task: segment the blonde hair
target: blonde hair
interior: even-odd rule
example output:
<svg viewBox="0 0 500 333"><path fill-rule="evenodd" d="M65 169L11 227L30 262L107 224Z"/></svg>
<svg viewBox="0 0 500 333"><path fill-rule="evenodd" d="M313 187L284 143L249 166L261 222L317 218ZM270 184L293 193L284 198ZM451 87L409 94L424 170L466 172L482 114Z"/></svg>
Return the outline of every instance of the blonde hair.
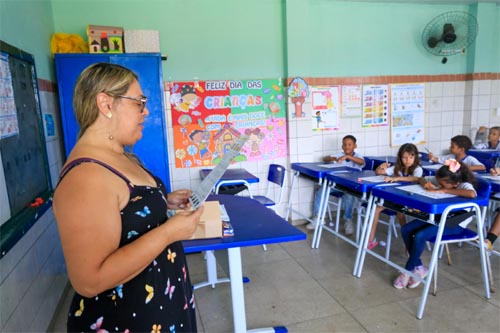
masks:
<svg viewBox="0 0 500 333"><path fill-rule="evenodd" d="M76 119L80 127L78 138L82 136L90 125L94 123L98 117L99 111L96 98L99 93L104 93L116 98L120 95L124 95L134 81L138 79L137 75L129 69L119 65L108 63L96 63L88 67L82 72L78 78L74 89L73 98L73 106Z"/></svg>

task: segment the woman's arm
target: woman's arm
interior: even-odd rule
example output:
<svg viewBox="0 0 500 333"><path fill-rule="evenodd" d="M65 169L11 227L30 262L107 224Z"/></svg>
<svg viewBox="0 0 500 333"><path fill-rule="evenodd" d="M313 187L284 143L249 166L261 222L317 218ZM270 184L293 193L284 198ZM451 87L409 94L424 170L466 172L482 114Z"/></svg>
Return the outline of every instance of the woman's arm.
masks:
<svg viewBox="0 0 500 333"><path fill-rule="evenodd" d="M60 183L55 193L53 205L70 280L76 291L83 296L91 297L130 280L143 270L171 243L191 237L195 230L203 209L191 212L184 211L180 212L159 227L153 229L129 244L120 248L121 220L120 210L125 206L129 199L129 190L125 183L105 169L92 163L87 163L72 170Z"/></svg>

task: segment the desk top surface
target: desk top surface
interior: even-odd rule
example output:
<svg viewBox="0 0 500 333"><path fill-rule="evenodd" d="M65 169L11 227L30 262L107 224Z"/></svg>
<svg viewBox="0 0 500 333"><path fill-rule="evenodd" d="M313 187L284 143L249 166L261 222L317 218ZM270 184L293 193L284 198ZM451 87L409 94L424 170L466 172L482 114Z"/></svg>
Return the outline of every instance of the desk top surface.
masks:
<svg viewBox="0 0 500 333"><path fill-rule="evenodd" d="M396 162L396 157L394 156L365 156L365 158L368 158L376 162L377 166L378 165L382 163L389 162L391 165L392 167ZM420 160L420 164L422 167L433 164L433 162L427 161L423 161L421 158Z"/></svg>
<svg viewBox="0 0 500 333"><path fill-rule="evenodd" d="M210 195L207 200L217 200L224 205L230 218L230 221L234 229L234 236L218 238L189 240L183 241L184 248L186 253L213 250L219 250L237 247L253 246L258 245L302 240L306 240L306 234L289 223L278 215L272 210L262 205L256 201L247 197L234 196L230 195Z"/></svg>
<svg viewBox="0 0 500 333"><path fill-rule="evenodd" d="M478 174L475 176L486 180L490 183L491 187L491 191L495 193L500 193L500 176L493 176L489 174L485 173L481 174Z"/></svg>
<svg viewBox="0 0 500 333"><path fill-rule="evenodd" d="M467 151L467 154L473 156L477 158L489 159L493 159L499 157L500 157L500 150L488 149L471 149Z"/></svg>
<svg viewBox="0 0 500 333"><path fill-rule="evenodd" d="M382 179L386 176L381 176L377 177L374 171L368 170L352 172L345 173L327 174L326 179L335 183L336 184L347 187L351 189L362 193L366 193L370 191L374 186L381 184L393 184L391 183L387 183ZM371 181L363 179L368 177L372 178ZM380 178L380 180L377 180L374 178Z"/></svg>
<svg viewBox="0 0 500 333"><path fill-rule="evenodd" d="M477 197L473 199L456 196L454 197L436 199L398 189L399 186L391 187L393 186L386 186L382 187L374 187L372 190L372 194L376 197L401 205L417 209L430 214L441 214L449 205L470 202L478 204L480 206L488 206L489 197Z"/></svg>
<svg viewBox="0 0 500 333"><path fill-rule="evenodd" d="M219 181L245 180L249 183L258 183L260 179L256 176L247 171L246 169L239 168L237 169L227 169L222 176ZM211 169L204 169L200 170L200 176L202 179L206 178L208 174L213 170Z"/></svg>
<svg viewBox="0 0 500 333"><path fill-rule="evenodd" d="M360 171L354 168L343 166L337 163L319 162L309 162L307 163L291 163L291 169L314 178L320 179L324 178L327 174L334 173L350 172L355 171Z"/></svg>

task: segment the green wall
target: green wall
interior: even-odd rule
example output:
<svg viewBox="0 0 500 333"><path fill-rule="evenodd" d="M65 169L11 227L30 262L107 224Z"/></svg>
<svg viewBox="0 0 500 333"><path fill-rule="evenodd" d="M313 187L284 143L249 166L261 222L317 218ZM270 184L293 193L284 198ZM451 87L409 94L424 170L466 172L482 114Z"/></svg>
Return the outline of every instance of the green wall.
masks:
<svg viewBox="0 0 500 333"><path fill-rule="evenodd" d="M126 29L148 29L160 31L161 52L169 57L163 69L164 80L218 79L247 78L271 78L283 76L282 21L281 17L282 1L272 0L167 0L134 1L130 0L111 0L101 1L89 0L81 1L53 0L55 27L57 31L85 34L86 24L120 26Z"/></svg>
<svg viewBox="0 0 500 333"><path fill-rule="evenodd" d="M33 55L35 59L35 63L37 71L37 76L48 80L55 81L52 57L50 51L50 38L54 30L51 1L47 0L0 0L0 40L17 47Z"/></svg>
<svg viewBox="0 0 500 333"><path fill-rule="evenodd" d="M358 2L330 0L72 0L0 0L0 38L35 55L39 77L54 80L50 43L52 32L77 33L85 37L87 24L122 26L126 29L151 29L160 31L161 52L168 56L163 73L165 80L272 78L300 76L311 77L341 77L345 76L453 74L500 71L500 6L494 3L465 4L393 3ZM421 31L430 20L441 13L456 10L467 11L477 16L479 23L479 34L474 48L469 48L465 54L452 56L445 66L440 63L441 58L428 54L421 45Z"/></svg>

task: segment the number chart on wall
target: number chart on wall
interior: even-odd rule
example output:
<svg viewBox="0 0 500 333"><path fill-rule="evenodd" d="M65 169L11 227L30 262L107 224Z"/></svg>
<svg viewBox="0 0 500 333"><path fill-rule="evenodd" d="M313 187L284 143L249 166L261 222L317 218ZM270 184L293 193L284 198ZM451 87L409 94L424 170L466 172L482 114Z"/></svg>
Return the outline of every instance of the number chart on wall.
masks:
<svg viewBox="0 0 500 333"><path fill-rule="evenodd" d="M248 135L249 139L234 161L255 161L283 157L287 155L286 134L286 113L284 101L285 97L282 81L278 79L262 80L205 81L183 82L174 82L170 84L171 95L170 99L174 138L174 148L177 168L184 168L216 165L239 136Z"/></svg>

